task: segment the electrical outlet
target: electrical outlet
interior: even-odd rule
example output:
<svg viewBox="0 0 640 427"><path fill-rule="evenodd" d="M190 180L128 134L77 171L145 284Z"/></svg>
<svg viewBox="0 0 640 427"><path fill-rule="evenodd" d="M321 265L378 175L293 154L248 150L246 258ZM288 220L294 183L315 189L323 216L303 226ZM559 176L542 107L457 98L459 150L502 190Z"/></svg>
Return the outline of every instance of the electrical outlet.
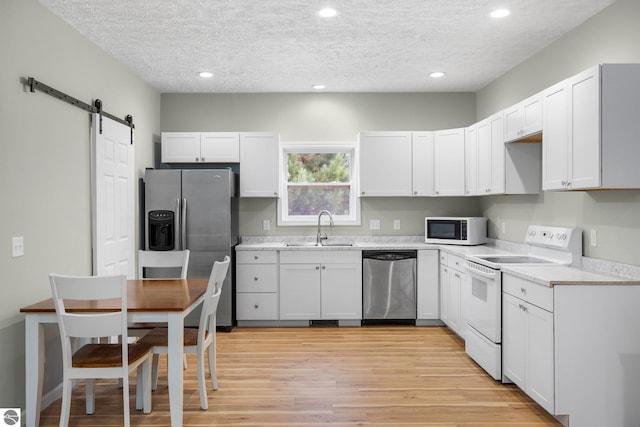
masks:
<svg viewBox="0 0 640 427"><path fill-rule="evenodd" d="M400 230L401 228L401 221L399 219L395 219L393 223L393 226L394 230Z"/></svg>
<svg viewBox="0 0 640 427"><path fill-rule="evenodd" d="M592 247L596 247L597 245L597 231L594 229L590 231L590 244Z"/></svg>
<svg viewBox="0 0 640 427"><path fill-rule="evenodd" d="M269 231L270 229L270 220L266 219L262 221L263 225L263 231Z"/></svg>
<svg viewBox="0 0 640 427"><path fill-rule="evenodd" d="M13 237L12 240L12 257L20 257L24 255L24 238L21 236L17 237Z"/></svg>
<svg viewBox="0 0 640 427"><path fill-rule="evenodd" d="M370 230L380 230L380 220L376 219L371 219L370 222L370 227L369 225Z"/></svg>
<svg viewBox="0 0 640 427"><path fill-rule="evenodd" d="M501 221L501 233L506 233L506 223L505 221Z"/></svg>

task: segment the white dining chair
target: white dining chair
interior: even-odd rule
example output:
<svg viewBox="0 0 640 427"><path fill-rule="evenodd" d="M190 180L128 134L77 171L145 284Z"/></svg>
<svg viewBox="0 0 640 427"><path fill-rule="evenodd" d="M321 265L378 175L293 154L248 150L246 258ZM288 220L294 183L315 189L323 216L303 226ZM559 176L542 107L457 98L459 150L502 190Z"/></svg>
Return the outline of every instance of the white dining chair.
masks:
<svg viewBox="0 0 640 427"><path fill-rule="evenodd" d="M209 370L213 385L213 390L218 390L218 384L216 366L216 314L223 283L227 274L230 262L230 258L226 255L223 261L215 261L210 276L202 307L198 328L184 328L184 354L197 354L198 384L202 409L207 409L208 405L206 389L204 359L206 351L208 358ZM155 328L139 341L152 345L154 354L152 372L153 383L152 387L155 391L157 386L159 354L168 354L168 328Z"/></svg>
<svg viewBox="0 0 640 427"><path fill-rule="evenodd" d="M190 251L188 250L176 251L152 251L138 250L138 279L146 278L144 276L145 267L159 269L162 278L169 278L184 279L187 277L187 273L189 261ZM180 268L180 275L172 275L162 274L163 270L168 272L170 268L175 269Z"/></svg>
<svg viewBox="0 0 640 427"><path fill-rule="evenodd" d="M136 409L143 409L145 413L151 413L151 345L142 341L127 345L127 292L126 275L81 277L52 274L49 277L58 322L62 348L63 376L62 404L60 420L60 427L66 427L69 423L72 391L74 380L84 379L86 383L86 414L93 414L95 410L95 378L116 378L121 380L123 388L124 425L128 427L130 423L129 394L129 372L137 368ZM109 312L85 311L68 311L75 300L93 301L118 298L120 310ZM120 336L120 343L96 343L88 340L98 337L111 337ZM74 344L78 339L88 342L75 351Z"/></svg>

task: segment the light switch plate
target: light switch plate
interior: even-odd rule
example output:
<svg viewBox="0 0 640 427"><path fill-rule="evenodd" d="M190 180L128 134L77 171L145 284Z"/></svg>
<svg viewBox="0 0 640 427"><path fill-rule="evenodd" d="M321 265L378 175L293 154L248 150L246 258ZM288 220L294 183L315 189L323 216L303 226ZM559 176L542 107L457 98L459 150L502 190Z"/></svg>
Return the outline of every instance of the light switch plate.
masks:
<svg viewBox="0 0 640 427"><path fill-rule="evenodd" d="M393 226L394 230L400 230L401 228L401 221L399 219L395 219L393 223Z"/></svg>
<svg viewBox="0 0 640 427"><path fill-rule="evenodd" d="M270 220L266 219L264 220L263 221L263 231L269 231L270 229Z"/></svg>
<svg viewBox="0 0 640 427"><path fill-rule="evenodd" d="M13 237L12 240L12 257L20 257L24 255L24 238L21 236L17 237Z"/></svg>
<svg viewBox="0 0 640 427"><path fill-rule="evenodd" d="M594 229L593 228L590 232L590 245L593 247L597 247L597 231Z"/></svg>
<svg viewBox="0 0 640 427"><path fill-rule="evenodd" d="M380 230L380 220L376 219L371 219L370 222L370 227L369 225L370 230Z"/></svg>

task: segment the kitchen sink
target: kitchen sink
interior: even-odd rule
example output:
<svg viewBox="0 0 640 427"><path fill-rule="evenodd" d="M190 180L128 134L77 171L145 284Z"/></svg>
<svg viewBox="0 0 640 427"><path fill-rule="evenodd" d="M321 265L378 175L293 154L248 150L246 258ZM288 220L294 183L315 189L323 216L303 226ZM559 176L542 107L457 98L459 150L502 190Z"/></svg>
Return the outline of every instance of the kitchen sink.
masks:
<svg viewBox="0 0 640 427"><path fill-rule="evenodd" d="M349 247L354 246L354 244L349 242L341 242L337 241L335 242L325 242L320 245L323 246L342 247Z"/></svg>
<svg viewBox="0 0 640 427"><path fill-rule="evenodd" d="M349 242L344 242L336 241L334 242L324 242L320 245L318 245L314 242L285 242L284 245L286 247L316 247L320 246L333 247L350 247L355 245Z"/></svg>
<svg viewBox="0 0 640 427"><path fill-rule="evenodd" d="M285 242L284 246L291 247L315 247L318 245L314 242Z"/></svg>

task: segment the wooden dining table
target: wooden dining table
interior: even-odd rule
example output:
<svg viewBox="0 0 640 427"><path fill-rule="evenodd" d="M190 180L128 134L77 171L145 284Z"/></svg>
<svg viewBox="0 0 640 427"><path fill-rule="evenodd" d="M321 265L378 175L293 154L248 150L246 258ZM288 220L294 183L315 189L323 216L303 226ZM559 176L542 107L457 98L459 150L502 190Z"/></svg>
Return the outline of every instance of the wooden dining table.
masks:
<svg viewBox="0 0 640 427"><path fill-rule="evenodd" d="M168 383L170 406L171 426L178 427L183 426L183 355L184 345L183 338L184 318L202 302L209 279L180 279L176 280L156 279L144 279L140 280L128 280L127 313L129 322L166 322L168 329ZM25 315L26 423L27 427L38 427L42 401L45 353L43 325L57 323L53 299L51 298L20 309ZM119 311L119 300L81 302L75 301L66 302L69 311Z"/></svg>

